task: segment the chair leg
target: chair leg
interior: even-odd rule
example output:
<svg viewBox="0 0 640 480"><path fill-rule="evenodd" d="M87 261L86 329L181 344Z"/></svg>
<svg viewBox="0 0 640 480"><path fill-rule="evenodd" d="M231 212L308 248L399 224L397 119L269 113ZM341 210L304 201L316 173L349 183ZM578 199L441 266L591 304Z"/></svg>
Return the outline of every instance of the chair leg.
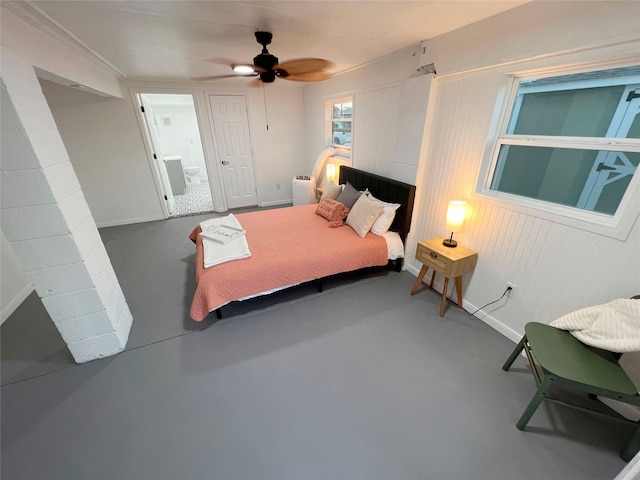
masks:
<svg viewBox="0 0 640 480"><path fill-rule="evenodd" d="M630 441L627 446L623 451L620 456L625 462L629 462L636 454L640 449L640 426L634 430Z"/></svg>
<svg viewBox="0 0 640 480"><path fill-rule="evenodd" d="M524 347L526 340L526 334L517 345L507 360L502 367L503 371L508 371L512 364L520 353L521 353L524 348Z"/></svg>
<svg viewBox="0 0 640 480"><path fill-rule="evenodd" d="M553 380L550 376L545 376L538 388L535 394L526 408L516 425L517 429L524 430L527 424L540 404L543 399L546 392L551 384Z"/></svg>

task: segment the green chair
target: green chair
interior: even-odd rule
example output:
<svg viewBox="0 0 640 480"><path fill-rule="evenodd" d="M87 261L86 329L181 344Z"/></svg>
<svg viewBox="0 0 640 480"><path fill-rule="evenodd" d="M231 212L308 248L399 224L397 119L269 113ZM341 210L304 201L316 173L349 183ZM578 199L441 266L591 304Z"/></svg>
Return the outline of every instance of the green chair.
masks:
<svg viewBox="0 0 640 480"><path fill-rule="evenodd" d="M606 397L630 404L640 406L640 394L619 363L620 354L599 349L585 345L568 332L541 323L531 322L526 325L524 336L502 367L507 372L519 354L524 350L538 387L533 397L515 426L520 430L524 430L528 422L543 399L548 401L565 405L584 411L610 417L635 426L630 442L621 454L622 460L629 461L640 448L640 422L634 422L613 412L605 412L565 401L553 396L549 390L558 387L584 393L595 402L596 396Z"/></svg>

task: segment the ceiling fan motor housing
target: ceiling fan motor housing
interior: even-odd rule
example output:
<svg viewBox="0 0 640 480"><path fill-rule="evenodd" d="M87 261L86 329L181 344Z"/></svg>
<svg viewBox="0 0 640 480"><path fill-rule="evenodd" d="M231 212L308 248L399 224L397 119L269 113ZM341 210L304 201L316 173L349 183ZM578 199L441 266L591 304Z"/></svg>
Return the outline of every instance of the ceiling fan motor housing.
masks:
<svg viewBox="0 0 640 480"><path fill-rule="evenodd" d="M266 54L262 53L253 58L253 64L265 70L269 70L278 63L278 58L271 54L267 53Z"/></svg>
<svg viewBox="0 0 640 480"><path fill-rule="evenodd" d="M266 46L270 44L272 40L272 33L263 31L256 31L255 35L257 42L263 46L262 53L253 58L253 64L265 70L271 70L274 66L278 64L278 58L268 52ZM264 77L272 77L271 72L263 72L269 74ZM270 84L274 80L267 80Z"/></svg>

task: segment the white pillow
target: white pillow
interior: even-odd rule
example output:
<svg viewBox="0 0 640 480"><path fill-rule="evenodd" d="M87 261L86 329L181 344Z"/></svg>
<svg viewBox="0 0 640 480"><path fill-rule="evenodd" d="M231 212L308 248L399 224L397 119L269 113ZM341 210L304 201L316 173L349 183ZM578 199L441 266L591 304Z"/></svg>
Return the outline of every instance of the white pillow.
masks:
<svg viewBox="0 0 640 480"><path fill-rule="evenodd" d="M347 217L346 224L352 227L355 232L362 238L364 238L383 210L384 206L377 202L372 201L365 195L361 195L351 209Z"/></svg>
<svg viewBox="0 0 640 480"><path fill-rule="evenodd" d="M400 204L388 203L377 199L371 194L369 194L368 198L382 205L384 210L382 212L371 228L371 232L375 234L380 236L387 232L391 226L395 217L396 211L400 206Z"/></svg>
<svg viewBox="0 0 640 480"><path fill-rule="evenodd" d="M382 235L385 239L387 244L388 254L388 259L393 260L400 258L404 258L404 245L400 236L397 232L389 231Z"/></svg>
<svg viewBox="0 0 640 480"><path fill-rule="evenodd" d="M338 196L342 193L342 188L338 185L337 185L332 181L330 181L325 187L325 189L321 197L321 200L325 198L330 198L334 200L336 200Z"/></svg>

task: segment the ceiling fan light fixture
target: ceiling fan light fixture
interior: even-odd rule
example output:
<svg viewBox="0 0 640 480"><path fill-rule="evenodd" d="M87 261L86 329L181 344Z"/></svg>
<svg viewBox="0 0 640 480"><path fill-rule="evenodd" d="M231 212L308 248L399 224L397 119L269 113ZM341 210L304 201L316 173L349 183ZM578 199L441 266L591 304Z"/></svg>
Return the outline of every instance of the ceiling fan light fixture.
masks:
<svg viewBox="0 0 640 480"><path fill-rule="evenodd" d="M272 83L274 82L276 77L276 73L273 71L268 71L266 72L260 73L260 78L263 83Z"/></svg>
<svg viewBox="0 0 640 480"><path fill-rule="evenodd" d="M233 67L233 71L240 74L251 74L255 72L253 66L247 65L234 65Z"/></svg>

